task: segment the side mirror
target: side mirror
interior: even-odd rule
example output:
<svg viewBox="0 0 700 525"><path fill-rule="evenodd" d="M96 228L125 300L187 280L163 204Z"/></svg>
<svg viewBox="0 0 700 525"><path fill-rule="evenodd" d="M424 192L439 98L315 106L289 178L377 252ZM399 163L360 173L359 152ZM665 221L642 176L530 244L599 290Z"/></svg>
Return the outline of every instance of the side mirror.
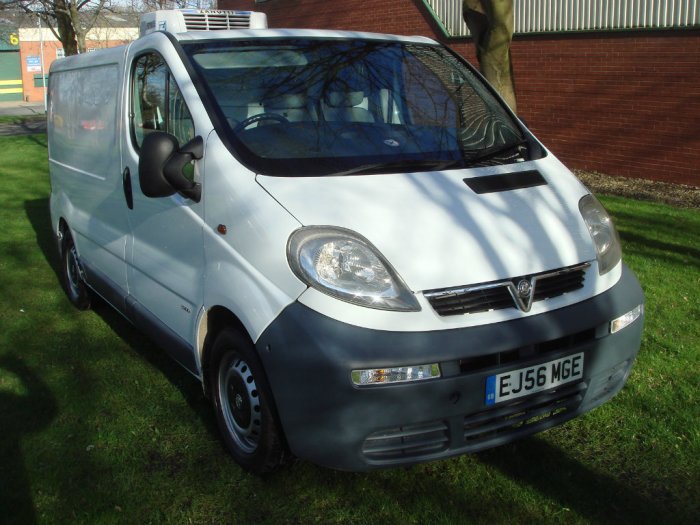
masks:
<svg viewBox="0 0 700 525"><path fill-rule="evenodd" d="M141 149L138 171L141 189L146 197L164 197L172 195L177 191L184 196L196 202L201 201L201 185L186 177L184 173L185 168L194 160L202 158L204 150L203 140L201 136L196 137L180 148L177 139L168 133L153 131L145 136Z"/></svg>

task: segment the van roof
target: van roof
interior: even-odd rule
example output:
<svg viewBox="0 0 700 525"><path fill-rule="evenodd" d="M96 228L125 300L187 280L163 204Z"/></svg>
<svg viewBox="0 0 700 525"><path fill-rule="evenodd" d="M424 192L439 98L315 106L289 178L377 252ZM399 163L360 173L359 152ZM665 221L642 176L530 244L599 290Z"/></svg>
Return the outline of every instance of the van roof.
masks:
<svg viewBox="0 0 700 525"><path fill-rule="evenodd" d="M266 39L291 38L304 38L339 39L345 40L352 39L396 42L430 44L438 43L432 39L420 36L404 36L365 32L330 30L292 29L266 29L244 30L238 29L234 30L202 31L191 31L171 35L179 41L233 40Z"/></svg>
<svg viewBox="0 0 700 525"><path fill-rule="evenodd" d="M69 56L55 60L51 63L50 72L54 72L64 70L102 65L110 63L121 63L127 51L128 45L122 45L114 47L101 49L92 52Z"/></svg>

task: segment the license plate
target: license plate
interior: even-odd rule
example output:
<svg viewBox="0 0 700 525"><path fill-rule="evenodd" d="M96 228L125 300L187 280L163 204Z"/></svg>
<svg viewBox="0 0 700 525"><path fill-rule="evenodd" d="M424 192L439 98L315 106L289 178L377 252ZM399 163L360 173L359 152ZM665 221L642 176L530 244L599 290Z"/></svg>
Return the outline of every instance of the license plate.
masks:
<svg viewBox="0 0 700 525"><path fill-rule="evenodd" d="M542 391L583 378L584 354L579 353L573 355L529 367L518 369L487 377L486 384L486 394L485 401L486 405L492 405Z"/></svg>

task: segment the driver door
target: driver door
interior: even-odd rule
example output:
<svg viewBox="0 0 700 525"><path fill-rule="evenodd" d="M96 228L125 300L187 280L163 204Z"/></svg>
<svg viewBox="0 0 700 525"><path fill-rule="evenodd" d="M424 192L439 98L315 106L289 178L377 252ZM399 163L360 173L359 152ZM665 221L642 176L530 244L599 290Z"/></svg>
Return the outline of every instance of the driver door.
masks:
<svg viewBox="0 0 700 525"><path fill-rule="evenodd" d="M130 72L128 92L129 131L126 135L122 149L122 169L124 176L130 178L133 198L129 216L130 234L127 241L127 278L130 309L141 324L186 367L196 371L196 361L192 350L195 337L196 317L202 303L202 294L204 260L202 233L203 202L197 203L177 193L169 197L149 198L141 191L138 174L140 148L146 135L154 131L162 131L174 135L181 146L195 136L194 122L178 84L162 54L152 50L141 52L137 50L129 55Z"/></svg>

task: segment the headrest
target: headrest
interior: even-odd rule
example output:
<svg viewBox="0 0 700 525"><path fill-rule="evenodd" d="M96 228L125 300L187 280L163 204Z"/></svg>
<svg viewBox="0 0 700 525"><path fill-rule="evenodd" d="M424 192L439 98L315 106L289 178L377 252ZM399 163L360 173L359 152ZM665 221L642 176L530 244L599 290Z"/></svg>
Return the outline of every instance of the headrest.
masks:
<svg viewBox="0 0 700 525"><path fill-rule="evenodd" d="M327 103L332 107L351 107L359 105L364 99L364 91L340 92L332 91L327 93L326 98Z"/></svg>
<svg viewBox="0 0 700 525"><path fill-rule="evenodd" d="M287 94L285 95L281 95L265 100L263 104L265 108L274 109L291 109L306 108L306 96L303 94Z"/></svg>

